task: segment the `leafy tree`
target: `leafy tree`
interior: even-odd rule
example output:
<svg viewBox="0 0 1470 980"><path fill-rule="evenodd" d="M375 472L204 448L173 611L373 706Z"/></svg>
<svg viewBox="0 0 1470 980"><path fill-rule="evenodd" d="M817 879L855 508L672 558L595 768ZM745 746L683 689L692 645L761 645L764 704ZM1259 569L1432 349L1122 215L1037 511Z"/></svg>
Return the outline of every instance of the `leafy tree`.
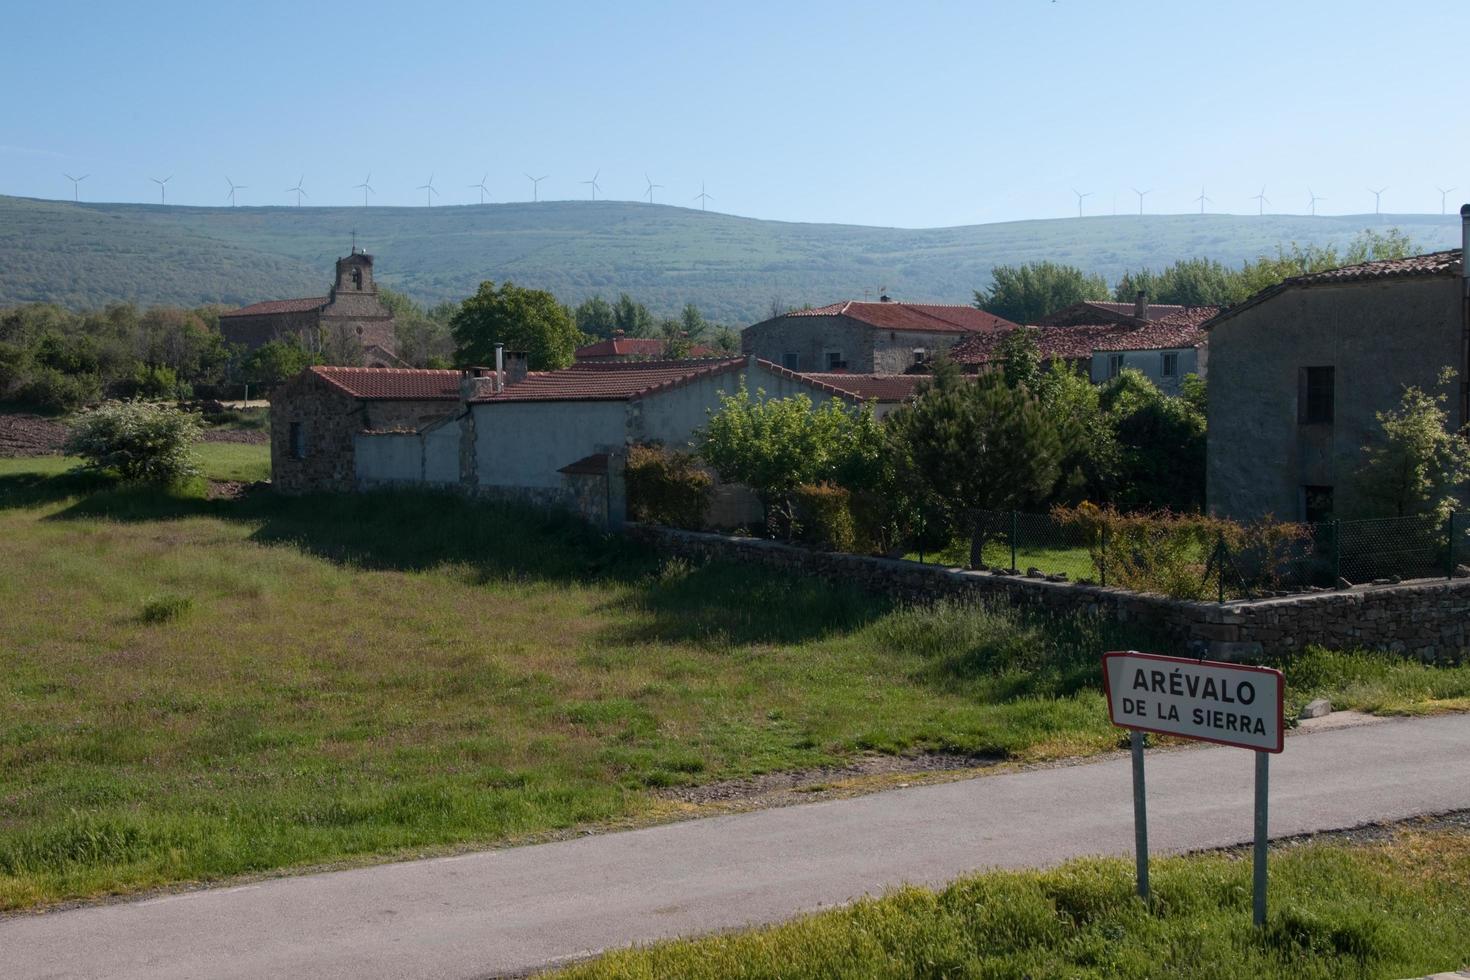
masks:
<svg viewBox="0 0 1470 980"><path fill-rule="evenodd" d="M680 315L681 328L685 335L692 341L701 340L709 329L709 325L696 305L691 302L685 305Z"/></svg>
<svg viewBox="0 0 1470 980"><path fill-rule="evenodd" d="M77 417L65 445L65 453L85 459L84 468L115 472L125 480L167 484L176 482L199 472L191 450L202 434L202 424L198 416L169 406L130 401L106 403Z"/></svg>
<svg viewBox="0 0 1470 980"><path fill-rule="evenodd" d="M1470 475L1470 447L1465 434L1450 431L1445 394L1432 395L1415 386L1406 386L1397 408L1376 413L1382 432L1381 440L1363 447L1365 459L1357 475L1359 492L1379 513L1399 516L1430 513L1441 521L1463 504ZM1456 375L1448 369L1440 377L1441 384L1448 385Z"/></svg>
<svg viewBox="0 0 1470 980"><path fill-rule="evenodd" d="M936 360L933 382L910 404L889 415L887 421L890 443L897 455L902 481L931 522L939 521L952 530L967 530L971 539L970 566L981 566L986 530L981 511L1031 508L1046 505L1059 479L1062 449L1057 430L1031 391L1007 386L1000 374L985 374L970 383L945 359Z"/></svg>
<svg viewBox="0 0 1470 980"><path fill-rule="evenodd" d="M1228 305L1244 299L1244 285L1236 271L1217 261L1204 257L1177 261L1157 272L1146 269L1123 274L1115 289L1115 299L1121 302L1133 301L1141 290L1151 302L1194 306L1199 305Z"/></svg>
<svg viewBox="0 0 1470 980"><path fill-rule="evenodd" d="M239 371L244 381L268 386L278 384L295 376L313 364L321 363L321 355L309 351L293 339L270 341L251 351L243 358Z"/></svg>
<svg viewBox="0 0 1470 980"><path fill-rule="evenodd" d="M476 294L464 300L450 325L456 345L456 363L461 366L492 363L496 343L503 344L507 350L526 351L531 370L546 370L567 367L572 363L575 350L582 338L568 310L549 292L519 287L509 281L497 288L493 282L482 282Z"/></svg>
<svg viewBox="0 0 1470 980"><path fill-rule="evenodd" d="M613 306L599 295L594 295L577 306L574 312L574 317L577 328L586 335L598 338L610 338L618 327L617 319Z"/></svg>
<svg viewBox="0 0 1470 980"><path fill-rule="evenodd" d="M620 295L614 307L614 328L623 331L627 337L645 337L650 336L654 326L653 317L644 305L635 301L625 292Z"/></svg>
<svg viewBox="0 0 1470 980"><path fill-rule="evenodd" d="M1081 301L1108 299L1106 281L1100 276L1087 274L1076 267L1045 261L1018 266L998 266L992 269L992 284L988 289L975 291L975 305L981 309L1020 324L1033 323L1049 313Z"/></svg>
<svg viewBox="0 0 1470 980"><path fill-rule="evenodd" d="M1204 506L1206 417L1186 399L1164 396L1143 373L1128 368L1100 388L1099 403L1106 413L1118 445L1118 469L1114 497L1120 505L1134 508L1143 507L1183 512L1199 511Z"/></svg>
<svg viewBox="0 0 1470 980"><path fill-rule="evenodd" d="M689 335L685 332L681 321L669 317L660 322L658 333L659 338L663 341L663 357L669 359L681 359L689 357L692 351L692 343Z"/></svg>
<svg viewBox="0 0 1470 980"><path fill-rule="evenodd" d="M715 329L709 339L710 345L722 352L731 353L738 353L741 348L740 334L732 328L721 326Z"/></svg>
<svg viewBox="0 0 1470 980"><path fill-rule="evenodd" d="M454 342L449 329L449 320L458 308L458 303L440 303L431 311L427 311L407 296L379 285L379 298L393 315L398 356L414 367L446 368L452 365Z"/></svg>
<svg viewBox="0 0 1470 980"><path fill-rule="evenodd" d="M1010 331L1002 340L997 351L1005 383L1012 388L1023 387L1034 393L1041 374L1040 351L1032 330L1016 329Z"/></svg>
<svg viewBox="0 0 1470 980"><path fill-rule="evenodd" d="M1077 503L1085 499L1109 499L1116 481L1119 462L1119 447L1112 423L1102 409L1099 390L1089 379L1064 362L1057 360L1037 376L1033 390L1044 412L1056 429L1060 446L1058 482L1051 495L1055 502Z"/></svg>

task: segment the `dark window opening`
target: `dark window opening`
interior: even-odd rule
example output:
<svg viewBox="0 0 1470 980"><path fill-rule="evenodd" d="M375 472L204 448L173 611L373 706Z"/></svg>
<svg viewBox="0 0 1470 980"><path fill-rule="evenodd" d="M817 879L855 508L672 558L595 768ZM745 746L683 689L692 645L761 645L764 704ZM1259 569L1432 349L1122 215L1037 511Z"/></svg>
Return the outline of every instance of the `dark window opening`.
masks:
<svg viewBox="0 0 1470 980"><path fill-rule="evenodd" d="M826 369L830 371L846 369L846 362L840 351L825 351L826 365Z"/></svg>
<svg viewBox="0 0 1470 980"><path fill-rule="evenodd" d="M1162 353L1161 376L1165 378L1173 378L1178 376L1178 353Z"/></svg>
<svg viewBox="0 0 1470 980"><path fill-rule="evenodd" d="M1109 379L1118 377L1123 369L1124 359L1123 354L1114 354L1108 356L1107 369L1107 376Z"/></svg>
<svg viewBox="0 0 1470 980"><path fill-rule="evenodd" d="M306 455L305 434L303 422L291 422L289 428L290 456L295 459L304 459Z"/></svg>
<svg viewBox="0 0 1470 980"><path fill-rule="evenodd" d="M1308 485L1303 487L1303 519L1308 523L1319 523L1333 520L1334 490L1332 486L1320 486Z"/></svg>
<svg viewBox="0 0 1470 980"><path fill-rule="evenodd" d="M1299 422L1306 424L1332 423L1334 419L1335 381L1335 368L1328 366L1301 368L1299 372Z"/></svg>
<svg viewBox="0 0 1470 980"><path fill-rule="evenodd" d="M782 356L782 366L789 370L795 371L799 369L799 354L794 352L785 352Z"/></svg>

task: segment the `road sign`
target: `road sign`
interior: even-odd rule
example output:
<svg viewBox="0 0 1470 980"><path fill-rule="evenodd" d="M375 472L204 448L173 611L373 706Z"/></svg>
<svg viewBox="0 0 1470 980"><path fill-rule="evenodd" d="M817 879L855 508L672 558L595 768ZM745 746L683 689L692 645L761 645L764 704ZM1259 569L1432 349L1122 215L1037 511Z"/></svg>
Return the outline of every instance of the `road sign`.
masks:
<svg viewBox="0 0 1470 980"><path fill-rule="evenodd" d="M1137 892L1146 901L1150 901L1143 732L1154 732L1255 750L1255 780L1253 922L1262 927L1266 919L1269 755L1284 749L1283 674L1270 668L1189 659L1128 651L1103 654L1103 676L1112 724L1130 729L1135 823Z"/></svg>
<svg viewBox="0 0 1470 980"><path fill-rule="evenodd" d="M1283 702L1284 685L1281 671L1263 667L1171 657L1129 651L1104 654L1104 682L1112 724L1127 728L1276 753L1282 752L1284 731Z"/></svg>

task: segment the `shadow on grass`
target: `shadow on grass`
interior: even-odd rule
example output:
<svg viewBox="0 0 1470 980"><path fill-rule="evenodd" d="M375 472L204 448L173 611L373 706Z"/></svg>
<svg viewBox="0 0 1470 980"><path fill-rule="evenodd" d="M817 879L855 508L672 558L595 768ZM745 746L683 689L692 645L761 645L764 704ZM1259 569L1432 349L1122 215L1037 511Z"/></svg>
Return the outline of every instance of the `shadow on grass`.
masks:
<svg viewBox="0 0 1470 980"><path fill-rule="evenodd" d="M36 507L59 503L67 499L95 494L116 486L116 479L93 472L72 470L54 474L25 472L0 475L0 510Z"/></svg>

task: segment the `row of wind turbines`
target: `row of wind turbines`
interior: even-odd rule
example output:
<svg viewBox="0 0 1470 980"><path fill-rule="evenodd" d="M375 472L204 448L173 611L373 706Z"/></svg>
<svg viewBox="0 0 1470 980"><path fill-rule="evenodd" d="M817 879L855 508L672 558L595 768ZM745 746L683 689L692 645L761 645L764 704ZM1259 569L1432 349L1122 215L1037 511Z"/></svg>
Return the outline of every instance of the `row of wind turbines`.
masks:
<svg viewBox="0 0 1470 980"><path fill-rule="evenodd" d="M1258 203L1258 215L1264 215L1264 208L1271 203L1266 194L1266 186L1262 185L1260 192L1247 198ZM1367 192L1374 196L1375 204L1374 213L1381 217L1381 200L1383 193L1388 190L1387 186L1379 188L1367 188ZM1317 203L1328 200L1308 188L1309 202L1309 215L1316 216ZM1452 187L1440 187L1435 184L1435 190L1441 194L1441 215L1447 214L1447 195L1458 188ZM1076 197L1078 217L1083 217L1083 203L1085 198L1092 196L1094 192L1081 192L1073 187L1072 192ZM1213 199L1207 196L1202 186L1200 195L1191 200L1199 205L1199 213L1204 215L1206 203L1214 203ZM1130 189L1138 196L1139 215L1144 215L1144 197L1153 192L1151 188L1142 190L1134 188Z"/></svg>
<svg viewBox="0 0 1470 980"><path fill-rule="evenodd" d="M425 193L426 206L433 207L434 199L441 194L434 182L436 178L432 173L427 182L414 188ZM239 191L248 189L249 185L235 183L228 175L224 177L228 190L226 199L231 207L237 206ZM371 196L377 194L371 183L372 177L371 171L360 184L351 185L351 189L363 191L363 206L369 206ZM283 194L296 196L296 206L301 206L303 198L310 196L304 187L304 173L294 186L284 189ZM479 182L467 185L469 189L478 191L480 204L485 204L489 193L487 171ZM602 188L598 181L600 176L600 168L592 178L578 183L590 187L591 199L595 201ZM550 175L535 176L525 173L533 192L532 202L539 202L539 185ZM64 177L73 183L74 202L79 202L80 183L86 180L91 174L77 176L65 172ZM173 175L162 178L149 177L159 188L161 205L166 205L167 186ZM655 182L645 173L646 187L645 194L649 203L654 203L655 191L666 186ZM706 192L705 182L701 181L701 191L691 199L699 202L702 210L706 210L708 202L715 198Z"/></svg>

